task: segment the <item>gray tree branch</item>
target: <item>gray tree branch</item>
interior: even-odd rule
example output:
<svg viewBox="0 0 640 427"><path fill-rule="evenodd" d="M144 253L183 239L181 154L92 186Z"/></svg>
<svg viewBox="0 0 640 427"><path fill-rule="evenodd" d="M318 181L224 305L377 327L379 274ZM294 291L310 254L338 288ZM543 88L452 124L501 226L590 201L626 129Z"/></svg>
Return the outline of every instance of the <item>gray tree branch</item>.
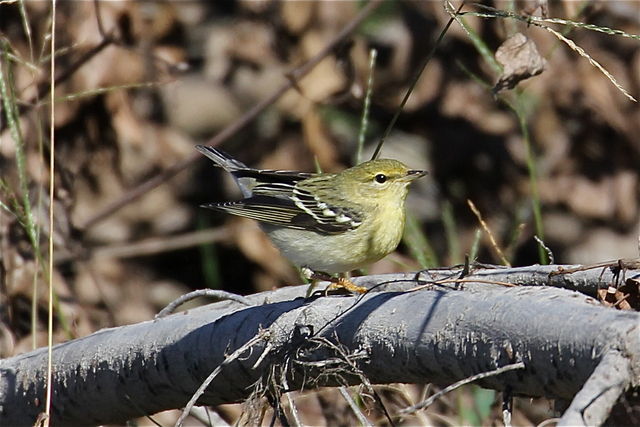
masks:
<svg viewBox="0 0 640 427"><path fill-rule="evenodd" d="M364 296L338 295L303 298L307 286L289 287L246 297L256 306L248 307L233 301L224 301L147 322L99 331L91 335L54 346L53 353L54 375L53 422L57 424L97 424L114 423L167 409L183 407L202 382L232 354L259 334L263 337L235 360L226 362L198 402L211 405L246 400L255 389L274 394L303 387L360 383L364 374L371 383L433 383L445 385L516 362L523 362L526 368L479 380L481 386L498 390L508 387L517 395L570 399L578 394L583 409L585 396L603 396L589 401L592 410L609 407L623 389L640 384L640 314L609 309L581 293L550 287L510 287L489 282L508 282L516 284L559 284L573 288L598 289L615 281L615 270L602 268L549 276L558 266L536 266L510 269L476 269L460 280L460 269L356 278L356 284L373 289ZM31 425L44 406L47 353L45 348L0 361L0 425ZM615 364L617 372L613 382L596 382L599 363ZM640 270L625 271L626 278L640 277ZM594 390L580 393L585 383Z"/></svg>
<svg viewBox="0 0 640 427"><path fill-rule="evenodd" d="M583 387L574 398L571 404L559 421L557 425L582 425L587 426L600 425L607 419L612 408L620 396L630 385L631 381L629 359L624 355L615 350L610 350L605 355Z"/></svg>

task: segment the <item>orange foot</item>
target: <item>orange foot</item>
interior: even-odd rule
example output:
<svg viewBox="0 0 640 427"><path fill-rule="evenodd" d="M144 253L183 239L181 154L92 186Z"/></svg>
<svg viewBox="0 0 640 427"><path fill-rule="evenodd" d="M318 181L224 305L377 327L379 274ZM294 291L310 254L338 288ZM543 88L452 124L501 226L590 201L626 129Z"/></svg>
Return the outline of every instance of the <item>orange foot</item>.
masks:
<svg viewBox="0 0 640 427"><path fill-rule="evenodd" d="M339 277L336 282L335 279L332 279L332 283L326 288L326 292L339 289L344 289L353 293L358 293L363 294L367 292L368 288L356 285L348 279L343 277Z"/></svg>

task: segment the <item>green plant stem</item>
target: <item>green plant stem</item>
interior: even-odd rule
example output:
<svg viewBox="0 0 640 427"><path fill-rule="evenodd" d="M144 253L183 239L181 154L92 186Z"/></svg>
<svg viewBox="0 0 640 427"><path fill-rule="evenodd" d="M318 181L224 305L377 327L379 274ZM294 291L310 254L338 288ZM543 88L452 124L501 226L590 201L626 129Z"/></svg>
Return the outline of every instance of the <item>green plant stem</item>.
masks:
<svg viewBox="0 0 640 427"><path fill-rule="evenodd" d="M19 123L16 107L17 102L15 94L13 91L13 79L9 64L8 51L8 46L4 43L2 47L3 53L3 64L6 64L7 70L7 74L5 77L4 67L0 66L0 94L2 97L5 114L10 130L10 134L15 144L16 167L17 167L24 217L25 230L33 247L37 248L37 235L35 231L35 224L33 220L33 215L29 198L28 183L24 150L24 143Z"/></svg>
<svg viewBox="0 0 640 427"><path fill-rule="evenodd" d="M438 265L437 257L428 240L421 228L419 223L415 217L409 213L407 213L406 222L403 240L409 249L412 255L418 262L422 268L432 268Z"/></svg>
<svg viewBox="0 0 640 427"><path fill-rule="evenodd" d="M437 47L439 46L447 32L464 5L464 1L463 1L457 11L454 12L453 15L445 26L431 49L418 68L411 81L409 86L397 110L389 123L372 156L372 160L378 158L383 145L386 139L387 139L397 120L421 76L428 63L434 57Z"/></svg>
<svg viewBox="0 0 640 427"><path fill-rule="evenodd" d="M536 159L532 149L526 115L522 107L521 94L518 94L515 106L512 106L514 112L517 115L527 155L527 162L532 200L531 200L534 218L534 223L537 236L544 241L544 229L543 225L540 200L538 187ZM545 249L540 245L538 245L538 251L541 264L548 264L549 260Z"/></svg>
<svg viewBox="0 0 640 427"><path fill-rule="evenodd" d="M529 176L532 200L531 200L534 218L534 226L537 234L540 239L544 239L544 234L540 201L538 188L536 160L531 145L526 114L522 104L522 93L517 92L515 103L510 102L506 97L502 96L498 98L507 105L517 116L527 154L527 165ZM466 24L465 19L459 16L467 13L455 14L456 21L461 25L472 41L474 45L489 66L498 74L502 73L502 67L495 59L493 54L486 44L470 26ZM545 264L549 262L547 254L543 247L538 245L540 263ZM463 69L474 77L474 79L487 88L491 89L491 85L469 72L461 63L460 65Z"/></svg>
<svg viewBox="0 0 640 427"><path fill-rule="evenodd" d="M363 149L368 126L368 119L369 115L372 91L373 91L374 76L374 72L377 55L377 50L371 48L369 58L369 71L367 83L367 89L365 95L360 127L358 138L356 158L356 164L360 164L362 161L362 153Z"/></svg>
<svg viewBox="0 0 640 427"><path fill-rule="evenodd" d="M199 246L199 250L201 259L202 271L207 287L214 289L221 289L222 280L220 273L220 264L215 244L213 243L204 243ZM197 221L198 229L202 230L210 226L209 225L208 220L202 215L197 215Z"/></svg>
<svg viewBox="0 0 640 427"><path fill-rule="evenodd" d="M3 41L2 46L2 62L0 66L0 94L4 108L5 118L9 127L9 131L15 146L16 165L20 189L22 217L18 221L23 225L38 261L42 266L42 258L39 246L38 234L33 218L33 214L29 197L29 189L24 148L24 142L20 127L17 108L17 101L15 93L8 44ZM32 347L37 348L36 334L37 330L37 287L38 269L36 269L33 286L31 317L32 337Z"/></svg>
<svg viewBox="0 0 640 427"><path fill-rule="evenodd" d="M39 242L39 227L35 222L29 194L29 180L26 166L25 145L20 126L17 105L18 103L14 89L13 77L10 66L9 45L5 42L0 40L2 52L2 62L0 66L0 95L6 121L8 125L11 137L15 144L16 167L18 174L20 193L20 204L12 211L17 217L19 222L23 227L34 250L34 257L42 270L37 269L34 277L31 314L31 324L32 344L35 349L37 345L36 339L37 335L38 278L42 272L43 277L48 276L47 264L44 260ZM70 323L59 308L59 298L54 294L53 301L61 326L68 336L72 336Z"/></svg>
<svg viewBox="0 0 640 427"><path fill-rule="evenodd" d="M503 68L496 60L491 50L474 29L466 23L466 20L461 15L469 14L466 12L459 12L455 14L448 8L449 12L456 21L461 26L468 36L477 50L486 62L496 74L502 74Z"/></svg>
<svg viewBox="0 0 640 427"><path fill-rule="evenodd" d="M474 238L468 256L471 263L473 263L476 259L478 255L480 243L482 235L482 231L480 228L476 228L474 235Z"/></svg>
<svg viewBox="0 0 640 427"><path fill-rule="evenodd" d="M559 18L546 18L533 15L521 15L511 12L494 8L484 5L478 3L474 3L475 6L487 10L487 12L459 12L458 15L466 15L487 18L509 18L518 20L528 24L539 25L540 23L553 24L557 24L594 31L622 37L640 40L640 35L627 33L626 31L590 24Z"/></svg>
<svg viewBox="0 0 640 427"><path fill-rule="evenodd" d="M456 223L452 205L449 201L444 201L442 208L442 217L447 243L449 250L449 265L455 265L462 262L462 257L458 240L458 235Z"/></svg>

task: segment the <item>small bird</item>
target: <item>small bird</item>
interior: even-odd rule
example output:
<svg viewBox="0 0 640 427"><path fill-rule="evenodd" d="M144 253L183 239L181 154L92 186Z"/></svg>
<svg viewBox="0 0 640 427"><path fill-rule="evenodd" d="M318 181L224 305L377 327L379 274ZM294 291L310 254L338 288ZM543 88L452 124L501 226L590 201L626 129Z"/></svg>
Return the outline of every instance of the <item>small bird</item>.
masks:
<svg viewBox="0 0 640 427"><path fill-rule="evenodd" d="M428 173L422 170L411 170L400 161L389 159L371 160L337 173L320 173L316 174L292 171L270 170L261 170L248 167L222 151L208 146L197 145L196 149L232 175L245 198L238 201L205 204L204 207L222 211L256 220L282 254L294 264L300 267L312 278L326 278L338 273L344 274L379 260L397 248L402 237L405 221L405 203L409 184ZM355 286L342 276L337 282L340 287L362 292L366 289Z"/></svg>

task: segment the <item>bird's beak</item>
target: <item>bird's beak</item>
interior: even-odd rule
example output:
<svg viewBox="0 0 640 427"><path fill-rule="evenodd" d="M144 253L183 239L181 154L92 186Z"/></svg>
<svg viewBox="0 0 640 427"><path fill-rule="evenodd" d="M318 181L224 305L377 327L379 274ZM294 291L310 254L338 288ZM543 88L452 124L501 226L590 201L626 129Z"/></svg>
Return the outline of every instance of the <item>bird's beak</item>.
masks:
<svg viewBox="0 0 640 427"><path fill-rule="evenodd" d="M410 181L420 178L428 174L428 172L424 170L409 170L406 175L405 180Z"/></svg>

